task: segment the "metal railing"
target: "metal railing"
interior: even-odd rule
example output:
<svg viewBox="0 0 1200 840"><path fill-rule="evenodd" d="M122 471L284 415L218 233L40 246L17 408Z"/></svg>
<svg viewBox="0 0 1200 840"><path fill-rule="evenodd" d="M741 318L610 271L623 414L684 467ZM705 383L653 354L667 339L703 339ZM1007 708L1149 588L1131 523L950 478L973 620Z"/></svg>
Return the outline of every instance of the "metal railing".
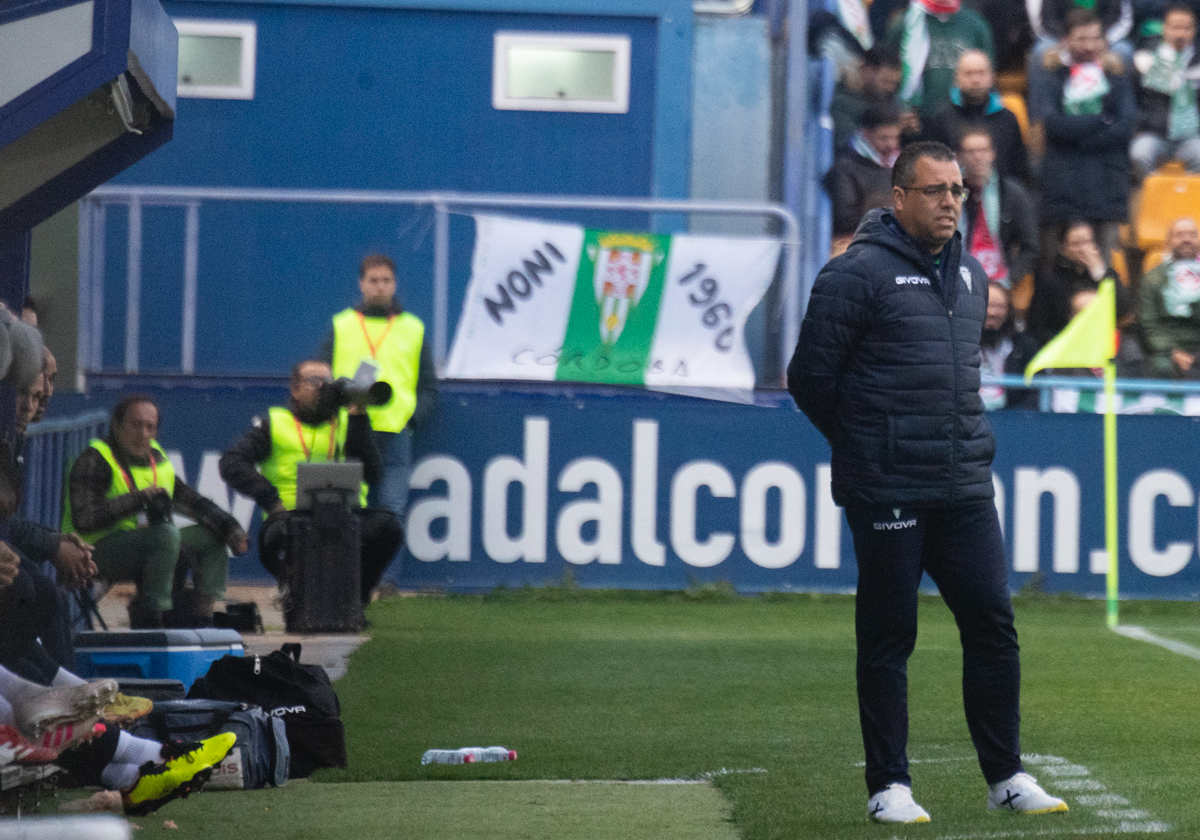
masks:
<svg viewBox="0 0 1200 840"><path fill-rule="evenodd" d="M1025 390L1035 389L1039 391L1039 410L1052 411L1051 399L1055 390L1060 389L1100 392L1104 390L1104 379L1097 377L1037 376L1027 385L1023 377L1016 375L982 376L982 385ZM1193 396L1200 397L1200 381L1192 381L1124 378L1115 380L1117 396L1123 397L1129 394L1155 394L1184 397Z"/></svg>
<svg viewBox="0 0 1200 840"><path fill-rule="evenodd" d="M69 466L93 438L107 435L109 416L107 411L94 411L72 418L49 420L31 424L27 429L23 452L25 475L21 512L23 518L37 522L53 530L59 530L63 506L66 474Z"/></svg>
<svg viewBox="0 0 1200 840"><path fill-rule="evenodd" d="M142 209L146 206L185 207L180 371L187 375L195 372L198 267L200 263L200 208L204 201L226 201L363 205L410 205L434 208L432 352L440 370L445 360L449 342L449 214L480 209L556 209L741 216L758 216L777 219L781 226L783 292L778 299L780 334L780 369L785 368L798 336L803 293L800 277L800 226L795 215L780 203L759 202L613 197L394 191L104 185L81 200L79 250L80 272L78 366L82 391L86 372L101 370L105 263L105 207L111 203L128 206L124 371L137 373L140 336L140 308L142 277Z"/></svg>

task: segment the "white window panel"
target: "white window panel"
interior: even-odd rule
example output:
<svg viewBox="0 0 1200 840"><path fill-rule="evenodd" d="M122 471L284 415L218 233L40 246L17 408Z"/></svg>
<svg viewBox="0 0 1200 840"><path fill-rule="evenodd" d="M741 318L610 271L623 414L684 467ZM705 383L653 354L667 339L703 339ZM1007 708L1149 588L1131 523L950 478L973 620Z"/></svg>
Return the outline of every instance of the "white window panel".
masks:
<svg viewBox="0 0 1200 840"><path fill-rule="evenodd" d="M174 19L179 35L179 50L177 94L181 97L249 100L254 98L256 54L256 26L255 22L199 19Z"/></svg>
<svg viewBox="0 0 1200 840"><path fill-rule="evenodd" d="M631 49L629 36L517 32L499 31L494 36L493 88L493 107L499 110L523 110L608 113L628 113L629 104L630 62Z"/></svg>

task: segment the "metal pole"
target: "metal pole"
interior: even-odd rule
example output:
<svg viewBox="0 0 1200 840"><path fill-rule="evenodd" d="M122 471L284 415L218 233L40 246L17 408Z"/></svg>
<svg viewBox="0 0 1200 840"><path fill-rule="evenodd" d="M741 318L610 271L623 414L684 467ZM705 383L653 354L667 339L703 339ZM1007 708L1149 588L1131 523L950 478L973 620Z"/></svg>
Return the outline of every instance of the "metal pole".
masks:
<svg viewBox="0 0 1200 840"><path fill-rule="evenodd" d="M447 353L448 335L448 273L449 251L449 213L447 205L443 202L436 202L434 206L435 219L434 232L433 299L433 349L435 364L439 373L443 369Z"/></svg>
<svg viewBox="0 0 1200 840"><path fill-rule="evenodd" d="M784 203L791 212L794 221L804 217L804 175L805 169L804 128L809 116L809 15L808 0L789 0L787 10L787 79L784 115ZM781 303L785 314L780 320L780 370L785 372L800 333L800 293L799 274L809 242L800 242L798 228L796 238L789 236L787 250L788 272Z"/></svg>
<svg viewBox="0 0 1200 840"><path fill-rule="evenodd" d="M797 343L800 329L800 304L801 292L800 269L801 263L799 226L795 219L789 216L783 217L786 240L783 246L784 274L783 317L781 327L782 332L780 350L780 371L786 370Z"/></svg>
<svg viewBox="0 0 1200 840"><path fill-rule="evenodd" d="M104 289L106 250L106 228L107 208L103 202L97 202L94 218L92 241L91 275L88 280L90 287L91 303L90 310L91 328L88 367L78 373L79 390L84 390L87 370L99 370L103 365L103 347Z"/></svg>
<svg viewBox="0 0 1200 840"><path fill-rule="evenodd" d="M125 373L136 373L138 369L142 242L142 208L140 196L130 196L127 248L126 328L125 355Z"/></svg>
<svg viewBox="0 0 1200 840"><path fill-rule="evenodd" d="M185 222L184 285L183 294L181 352L181 371L186 374L194 373L195 365L199 236L199 201L193 201L187 204Z"/></svg>
<svg viewBox="0 0 1200 840"><path fill-rule="evenodd" d="M78 276L77 295L77 307L76 386L79 391L84 390L83 372L87 368L91 337L91 318L90 313L92 301L91 288L94 226L99 204L95 199L84 198L79 204Z"/></svg>

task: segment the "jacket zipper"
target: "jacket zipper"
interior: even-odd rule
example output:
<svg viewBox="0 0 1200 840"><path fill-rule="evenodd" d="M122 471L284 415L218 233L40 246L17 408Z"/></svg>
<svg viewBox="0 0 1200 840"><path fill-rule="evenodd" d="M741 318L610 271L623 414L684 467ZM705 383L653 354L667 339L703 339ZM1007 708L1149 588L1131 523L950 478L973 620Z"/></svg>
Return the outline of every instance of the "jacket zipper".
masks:
<svg viewBox="0 0 1200 840"><path fill-rule="evenodd" d="M949 329L951 345L954 391L952 399L954 413L952 417L951 440L952 470L951 474L950 497L951 501L955 501L957 497L957 482L959 451L957 446L958 440L958 425L954 418L958 415L957 399L959 395L959 367L957 361L957 346L954 323L954 310L952 306L948 310Z"/></svg>

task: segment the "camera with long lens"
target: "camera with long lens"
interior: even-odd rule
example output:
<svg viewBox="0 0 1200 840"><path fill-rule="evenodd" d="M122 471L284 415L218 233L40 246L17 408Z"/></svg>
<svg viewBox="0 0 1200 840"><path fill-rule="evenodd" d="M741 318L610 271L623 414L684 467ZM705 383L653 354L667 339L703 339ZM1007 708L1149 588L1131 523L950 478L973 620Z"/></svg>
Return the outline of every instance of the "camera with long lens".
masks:
<svg viewBox="0 0 1200 840"><path fill-rule="evenodd" d="M351 406L363 407L384 405L391 400L392 388L387 382L379 381L366 385L346 377L342 377L332 382L325 383L321 388L320 405L340 408Z"/></svg>
<svg viewBox="0 0 1200 840"><path fill-rule="evenodd" d="M152 493L145 502L144 506L147 522L152 525L163 524L171 520L172 512L172 498L166 493Z"/></svg>

